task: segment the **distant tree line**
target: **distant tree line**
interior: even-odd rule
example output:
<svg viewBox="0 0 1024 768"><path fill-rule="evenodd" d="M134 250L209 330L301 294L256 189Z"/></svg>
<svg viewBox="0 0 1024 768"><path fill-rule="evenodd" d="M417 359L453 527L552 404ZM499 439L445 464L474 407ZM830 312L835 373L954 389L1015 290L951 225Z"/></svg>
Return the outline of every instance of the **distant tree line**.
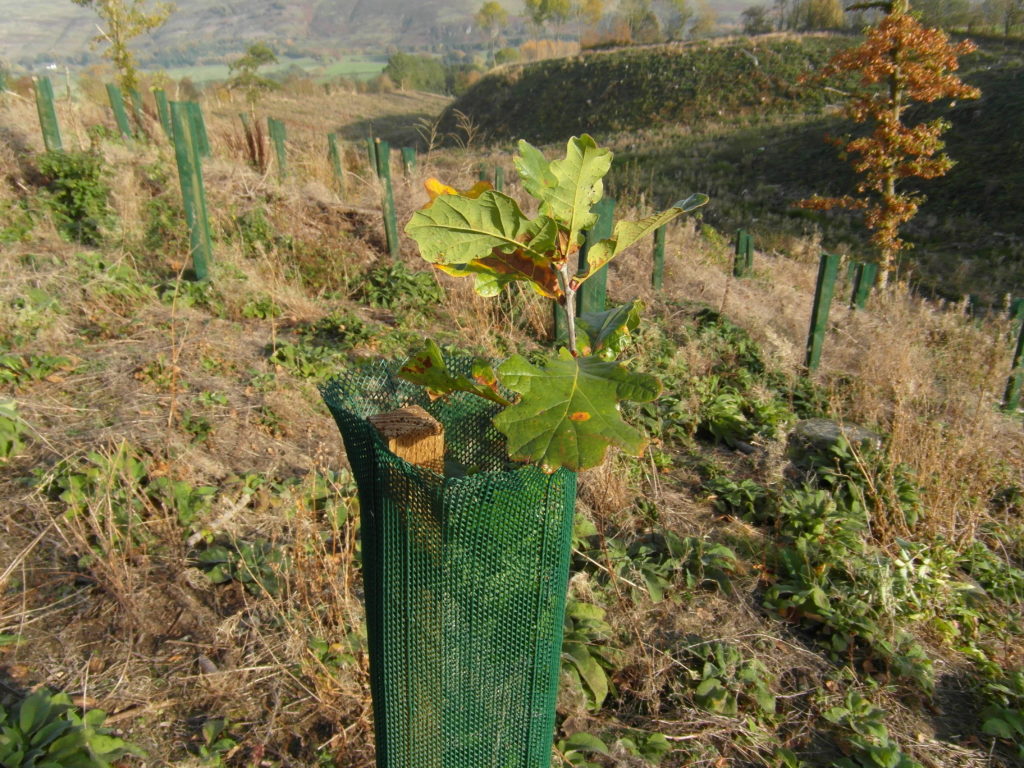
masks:
<svg viewBox="0 0 1024 768"><path fill-rule="evenodd" d="M860 30L873 20L869 10L844 14L843 5L837 0L775 0L770 4L761 4L748 7L741 13L742 27L744 34L762 34L779 31L808 31L847 28ZM925 26L973 33L986 32L1009 36L1024 34L1024 0L914 0L911 11Z"/></svg>

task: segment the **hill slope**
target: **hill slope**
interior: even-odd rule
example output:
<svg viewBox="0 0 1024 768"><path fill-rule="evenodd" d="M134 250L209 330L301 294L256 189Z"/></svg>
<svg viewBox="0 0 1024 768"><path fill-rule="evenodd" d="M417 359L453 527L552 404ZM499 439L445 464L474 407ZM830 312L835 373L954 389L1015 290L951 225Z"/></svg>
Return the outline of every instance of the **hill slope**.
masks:
<svg viewBox="0 0 1024 768"><path fill-rule="evenodd" d="M501 69L487 76L454 103L444 117L443 128L453 130L457 110L471 117L485 140L500 141L519 137L538 142L557 141L582 132L606 134L662 124L694 123L714 116L782 112L825 104L822 92L795 85L801 76L818 69L837 49L847 45L848 37L818 36L779 36L619 49Z"/></svg>
<svg viewBox="0 0 1024 768"><path fill-rule="evenodd" d="M814 70L836 50L851 45L851 37L766 37L723 42L627 49L506 68L490 74L449 107L442 119L442 131L458 134L458 112L468 115L482 140L500 144L521 138L537 143L558 142L585 131L614 145L618 156L607 186L616 197L643 195L664 204L694 190L710 194L712 201L702 215L714 226L728 231L752 226L758 236L781 232L800 235L819 233L825 248L861 258L871 253L863 227L854 215L793 210L793 203L812 194L843 194L853 189L853 173L824 140L826 135L842 135L852 129L830 105L836 94L817 86L797 86L800 76ZM1016 126L1024 109L1024 53L1018 43L984 39L980 50L962 61L964 78L982 90L981 100L934 105L918 113L921 119L944 115L953 124L945 139L956 165L946 177L916 185L929 200L905 231L916 246L904 259L909 273L933 292L954 299L971 292L996 305L1006 294L1024 291L1024 219L1018 202L1024 191L1024 149Z"/></svg>
<svg viewBox="0 0 1024 768"><path fill-rule="evenodd" d="M435 27L469 18L475 7L471 0L427 0L413 4L390 0L379 0L371 3L364 0L266 0L207 2L203 0L178 0L176 11L166 25L140 44L144 50L156 50L214 42L230 43L254 39L335 41L347 46L370 45L406 45L427 42ZM73 54L86 51L95 32L95 16L90 10L81 8L66 0L5 0L0 18L0 38L5 39L5 54L15 60L42 55Z"/></svg>

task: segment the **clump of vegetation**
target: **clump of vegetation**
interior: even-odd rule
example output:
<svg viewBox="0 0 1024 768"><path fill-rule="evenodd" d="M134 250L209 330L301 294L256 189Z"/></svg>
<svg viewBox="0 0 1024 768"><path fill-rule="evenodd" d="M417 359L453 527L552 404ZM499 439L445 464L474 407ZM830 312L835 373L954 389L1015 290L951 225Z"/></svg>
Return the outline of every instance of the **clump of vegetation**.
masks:
<svg viewBox="0 0 1024 768"><path fill-rule="evenodd" d="M767 115L819 109L827 103L825 95L814 89L795 87L796 80L808 70L824 66L839 44L835 39L811 38L802 40L746 41L715 45L695 44L682 50L655 47L586 53L580 57L554 58L486 75L446 109L439 126L444 134L457 133L459 113L471 117L481 139L492 143L522 137L533 142L555 142L585 132L597 135L670 125L695 126L710 118L749 115L764 119ZM724 92L719 85L726 80L736 85ZM602 83L600 94L594 92L594 83Z"/></svg>
<svg viewBox="0 0 1024 768"><path fill-rule="evenodd" d="M38 168L44 179L44 185L49 194L47 201L58 228L68 238L87 245L99 245L102 241L103 228L112 220L109 205L110 188L105 178L105 163L100 155L89 152L72 152L56 151L43 154L38 161Z"/></svg>
<svg viewBox="0 0 1024 768"><path fill-rule="evenodd" d="M410 270L402 261L390 264L382 264L369 270L360 281L354 295L356 299L366 302L370 307L392 309L403 307L425 307L436 305L441 299L443 294L433 275L428 272Z"/></svg>
<svg viewBox="0 0 1024 768"><path fill-rule="evenodd" d="M24 446L24 438L26 430L26 425L19 415L17 410L16 403L12 400L0 399L0 462L6 461L21 451Z"/></svg>
<svg viewBox="0 0 1024 768"><path fill-rule="evenodd" d="M396 52L389 57L388 62L382 72L401 89L422 90L437 93L444 93L446 89L446 68L440 59L428 56Z"/></svg>
<svg viewBox="0 0 1024 768"><path fill-rule="evenodd" d="M133 745L114 735L112 730L102 727L107 714L96 708L79 715L67 694L49 692L44 687L11 706L0 702L0 764L20 768L109 768L126 756L146 757L145 753Z"/></svg>

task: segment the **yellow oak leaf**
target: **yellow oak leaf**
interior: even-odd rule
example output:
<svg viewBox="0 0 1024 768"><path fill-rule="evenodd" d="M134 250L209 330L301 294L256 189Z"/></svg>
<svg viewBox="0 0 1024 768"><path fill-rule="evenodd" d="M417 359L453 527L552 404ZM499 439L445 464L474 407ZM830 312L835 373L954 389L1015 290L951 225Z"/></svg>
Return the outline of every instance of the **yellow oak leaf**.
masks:
<svg viewBox="0 0 1024 768"><path fill-rule="evenodd" d="M427 179L424 183L425 188L430 198L427 204L422 208L429 208L438 197L442 195L456 195L473 199L477 198L486 191L493 189L493 185L489 182L485 181L480 181L472 187L466 190L461 191L438 180L432 177Z"/></svg>

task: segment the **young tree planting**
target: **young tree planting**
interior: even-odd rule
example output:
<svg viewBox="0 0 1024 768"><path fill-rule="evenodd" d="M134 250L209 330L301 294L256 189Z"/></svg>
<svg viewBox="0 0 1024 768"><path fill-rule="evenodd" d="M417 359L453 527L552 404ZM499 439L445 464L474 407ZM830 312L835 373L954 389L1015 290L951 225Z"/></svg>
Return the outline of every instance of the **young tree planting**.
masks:
<svg viewBox="0 0 1024 768"><path fill-rule="evenodd" d="M138 77L135 57L128 44L138 36L151 32L165 23L175 9L174 4L158 2L150 10L148 0L71 0L77 5L92 8L99 17L102 25L95 41L108 46L103 55L112 62L119 74L119 85L127 94L138 89Z"/></svg>
<svg viewBox="0 0 1024 768"><path fill-rule="evenodd" d="M699 39L709 37L716 29L718 20L717 13L707 0L697 0L695 4L696 8L693 23L689 31L689 37L692 39Z"/></svg>
<svg viewBox="0 0 1024 768"><path fill-rule="evenodd" d="M910 178L929 179L944 175L955 164L945 152L941 137L951 124L942 118L911 125L906 114L912 105L946 99L978 98L981 91L964 83L956 74L959 56L975 50L970 40L953 45L943 31L923 27L911 14L908 0L894 0L890 3L867 3L850 8L882 8L887 14L876 26L870 29L863 44L836 54L820 76L859 75L859 88L848 95L843 112L849 119L872 128L868 135L832 139L860 177L855 188L857 194L838 197L814 196L799 202L800 207L823 210L842 208L861 211L878 255L880 284L884 285L895 268L897 253L911 246L900 237L900 227L914 217L925 197L904 187L902 182Z"/></svg>
<svg viewBox="0 0 1024 768"><path fill-rule="evenodd" d="M515 354L495 369L485 360L475 361L472 376L457 375L448 369L438 346L432 341L402 369L403 378L426 387L433 398L465 390L505 407L494 417L494 426L507 437L512 460L537 462L547 473L562 467L578 470L598 465L611 445L639 455L647 444L643 435L620 418L620 401L647 402L657 397L662 386L653 376L632 371L615 359L625 350L639 322L641 307L638 301L607 311L576 315L576 294L583 284L623 251L683 213L695 210L709 201L706 195L695 194L639 222L617 221L611 237L589 244L586 261L580 269L579 254L587 230L597 222L592 209L603 197L603 178L611 167L612 152L599 148L589 135L569 140L565 158L549 162L539 150L522 140L514 163L526 191L540 202L537 216L528 219L515 200L484 185L462 194L433 180L427 182L432 201L412 217L404 231L418 243L422 258L451 275L474 277L476 290L481 296L496 297L505 285L519 281L564 307L568 318L568 346L537 364Z"/></svg>
<svg viewBox="0 0 1024 768"><path fill-rule="evenodd" d="M538 32L544 28L548 22L563 23L569 18L572 12L571 0L524 0L524 10Z"/></svg>
<svg viewBox="0 0 1024 768"><path fill-rule="evenodd" d="M689 0L665 0L660 4L661 8L662 22L666 37L670 40L680 40L684 39L687 29L694 17L694 10L690 7Z"/></svg>
<svg viewBox="0 0 1024 768"><path fill-rule="evenodd" d="M243 91L249 104L254 107L264 92L272 90L278 87L277 83L258 73L260 68L278 62L275 52L266 43L256 42L249 46L245 54L232 62L229 66L230 78L227 85L230 89Z"/></svg>
<svg viewBox="0 0 1024 768"><path fill-rule="evenodd" d="M474 16L475 24L488 36L488 62L493 64L495 41L508 23L508 12L502 5L494 0L487 0L478 10Z"/></svg>

